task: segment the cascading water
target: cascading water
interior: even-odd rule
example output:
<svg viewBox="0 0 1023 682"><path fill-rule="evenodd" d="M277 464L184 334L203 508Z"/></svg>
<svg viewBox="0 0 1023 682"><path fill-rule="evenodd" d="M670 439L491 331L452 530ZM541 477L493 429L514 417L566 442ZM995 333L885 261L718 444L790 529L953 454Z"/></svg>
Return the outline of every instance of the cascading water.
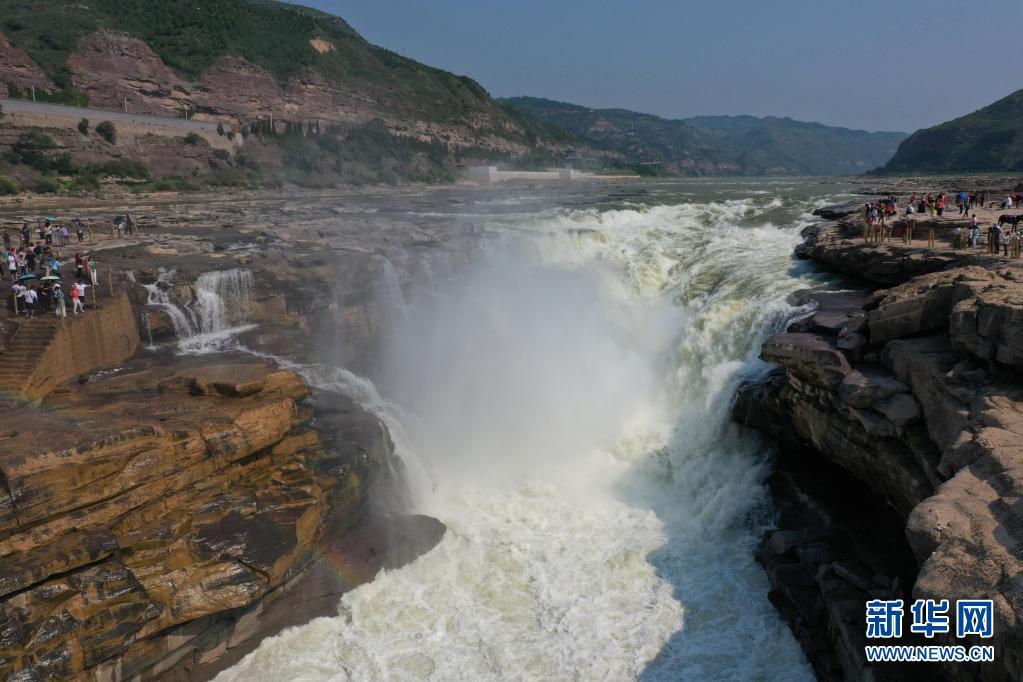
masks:
<svg viewBox="0 0 1023 682"><path fill-rule="evenodd" d="M175 282L176 270L160 268L156 282L142 285L147 292L147 305L158 307L166 313L172 324L177 339L185 339L195 334L194 316L171 300L171 292Z"/></svg>
<svg viewBox="0 0 1023 682"><path fill-rule="evenodd" d="M756 358L761 340L793 314L785 296L808 282L789 257L809 200L729 199L598 210L559 210L493 220L487 229L504 237L488 242L481 256L460 272L410 291L386 353L387 372L378 383L386 401L365 390L399 435L399 453L423 467L414 480L418 508L445 521L448 533L433 551L344 595L336 618L321 618L267 640L220 680L521 679L809 680L813 677L793 637L766 599L767 580L751 555L772 515L764 484L768 463L760 440L729 422L729 407L739 380L765 368ZM789 226L777 227L757 217L787 209Z"/></svg>
<svg viewBox="0 0 1023 682"><path fill-rule="evenodd" d="M147 304L162 309L171 321L178 343L179 350L186 353L203 354L224 350L235 335L254 326L247 323L251 313L254 287L252 271L245 269L235 269L207 272L200 275L193 288L194 301L186 305L178 305L172 298L176 275L175 271L161 268L155 283L142 285L147 291Z"/></svg>

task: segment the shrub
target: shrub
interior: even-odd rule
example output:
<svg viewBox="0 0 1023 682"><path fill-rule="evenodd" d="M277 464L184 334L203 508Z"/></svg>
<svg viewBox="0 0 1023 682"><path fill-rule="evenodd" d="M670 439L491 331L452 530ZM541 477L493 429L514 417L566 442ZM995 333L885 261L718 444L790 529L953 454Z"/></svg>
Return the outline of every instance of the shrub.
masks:
<svg viewBox="0 0 1023 682"><path fill-rule="evenodd" d="M21 88L14 83L7 83L8 96L13 99L17 99L21 98L22 94Z"/></svg>
<svg viewBox="0 0 1023 682"><path fill-rule="evenodd" d="M35 192L42 194L50 194L57 193L61 188L61 184L57 178L49 175L42 175L33 188Z"/></svg>
<svg viewBox="0 0 1023 682"><path fill-rule="evenodd" d="M215 149L213 152L213 156L218 159L224 161L228 161L230 158L230 154L226 150L222 149Z"/></svg>
<svg viewBox="0 0 1023 682"><path fill-rule="evenodd" d="M78 131L83 135L88 135L90 125L88 119L82 118L77 125Z"/></svg>
<svg viewBox="0 0 1023 682"><path fill-rule="evenodd" d="M114 125L111 121L103 121L97 125L95 131L109 143L114 144L116 141L116 129Z"/></svg>
<svg viewBox="0 0 1023 682"><path fill-rule="evenodd" d="M0 195L14 195L20 193L20 187L16 181L8 176L4 175L0 175Z"/></svg>
<svg viewBox="0 0 1023 682"><path fill-rule="evenodd" d="M183 138L185 143L191 145L198 145L202 139L199 135L193 132L190 132Z"/></svg>
<svg viewBox="0 0 1023 682"><path fill-rule="evenodd" d="M137 160L122 158L120 159L90 164L84 169L85 174L95 175L98 178L113 177L149 178L149 173L144 163Z"/></svg>
<svg viewBox="0 0 1023 682"><path fill-rule="evenodd" d="M225 135L225 130L223 124L224 123L218 123L216 130L218 135L223 136Z"/></svg>

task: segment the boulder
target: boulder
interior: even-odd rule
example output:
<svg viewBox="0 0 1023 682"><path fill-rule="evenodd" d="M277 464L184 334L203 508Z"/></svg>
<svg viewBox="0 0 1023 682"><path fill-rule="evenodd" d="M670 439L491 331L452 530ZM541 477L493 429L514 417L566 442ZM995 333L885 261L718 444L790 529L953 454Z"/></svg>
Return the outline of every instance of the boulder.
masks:
<svg viewBox="0 0 1023 682"><path fill-rule="evenodd" d="M838 389L839 397L847 404L857 408L869 408L879 401L899 393L905 393L909 391L909 386L900 381L890 371L878 366L861 366L846 375Z"/></svg>
<svg viewBox="0 0 1023 682"><path fill-rule="evenodd" d="M882 414L897 427L904 427L919 420L921 413L918 403L909 393L900 393L879 401L872 407Z"/></svg>
<svg viewBox="0 0 1023 682"><path fill-rule="evenodd" d="M864 202L855 200L826 206L815 209L812 214L827 220L837 220L852 215L858 214L863 210Z"/></svg>
<svg viewBox="0 0 1023 682"><path fill-rule="evenodd" d="M763 345L761 357L766 361L781 364L791 373L801 379L819 387L831 389L836 388L852 369L843 353L822 337L806 333L784 333L772 337Z"/></svg>

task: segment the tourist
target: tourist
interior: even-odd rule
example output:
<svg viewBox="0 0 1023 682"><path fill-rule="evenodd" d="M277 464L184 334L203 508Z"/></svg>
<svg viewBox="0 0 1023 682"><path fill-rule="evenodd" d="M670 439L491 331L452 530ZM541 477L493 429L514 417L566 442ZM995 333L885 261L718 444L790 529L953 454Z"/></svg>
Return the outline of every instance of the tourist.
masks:
<svg viewBox="0 0 1023 682"><path fill-rule="evenodd" d="M77 310L80 308L83 313L84 311L84 303L87 286L83 280L79 279L74 285L74 295L77 300L75 308Z"/></svg>
<svg viewBox="0 0 1023 682"><path fill-rule="evenodd" d="M90 276L91 282L93 286L98 286L98 264L92 256L89 256L87 262L88 271Z"/></svg>
<svg viewBox="0 0 1023 682"><path fill-rule="evenodd" d="M22 314L25 312L24 293L27 287L16 281L12 286L12 290L14 301L14 305L16 314Z"/></svg>
<svg viewBox="0 0 1023 682"><path fill-rule="evenodd" d="M84 243L84 223L80 218L75 220L76 233L79 245Z"/></svg>
<svg viewBox="0 0 1023 682"><path fill-rule="evenodd" d="M54 283L52 291L54 308L55 314L57 318L66 318L66 307L64 293L60 284L61 283Z"/></svg>
<svg viewBox="0 0 1023 682"><path fill-rule="evenodd" d="M23 297L25 302L26 311L30 317L34 317L36 312L41 312L40 307L40 302L38 293L35 287L33 287L26 290Z"/></svg>
<svg viewBox="0 0 1023 682"><path fill-rule="evenodd" d="M35 272L36 268L36 252L33 248L29 248L26 253L26 261L29 272Z"/></svg>
<svg viewBox="0 0 1023 682"><path fill-rule="evenodd" d="M1011 195L1007 195L1003 202L1003 209L1009 209L1013 207L1013 198Z"/></svg>
<svg viewBox="0 0 1023 682"><path fill-rule="evenodd" d="M979 240L980 232L979 224L974 223L971 229L970 236L970 244L971 248L976 248Z"/></svg>
<svg viewBox="0 0 1023 682"><path fill-rule="evenodd" d="M134 222L130 214L127 214L125 218L126 229L128 237L134 235Z"/></svg>
<svg viewBox="0 0 1023 682"><path fill-rule="evenodd" d="M946 206L947 200L943 193L939 195L936 206L937 219L941 219L943 215L943 212Z"/></svg>
<svg viewBox="0 0 1023 682"><path fill-rule="evenodd" d="M82 297L84 294L84 284L82 285L83 289L79 291L79 285L75 284L71 290L71 295L73 306L73 314L77 316L80 312L84 313L84 309L82 306Z"/></svg>
<svg viewBox="0 0 1023 682"><path fill-rule="evenodd" d="M85 260L80 252L75 255L76 274L79 279L84 278L85 274L84 270L85 266Z"/></svg>
<svg viewBox="0 0 1023 682"><path fill-rule="evenodd" d="M1003 230L1001 237L1002 243L1004 250L1003 255L1007 257L1009 256L1009 249L1011 241L1011 232L1008 230ZM996 255L997 253L997 247L996 249Z"/></svg>
<svg viewBox="0 0 1023 682"><path fill-rule="evenodd" d="M908 202L906 208L906 214L907 216L912 215L915 213L914 202Z"/></svg>
<svg viewBox="0 0 1023 682"><path fill-rule="evenodd" d="M66 224L60 228L61 232L61 242L63 246L69 244L70 238L70 234L69 229Z"/></svg>
<svg viewBox="0 0 1023 682"><path fill-rule="evenodd" d="M954 227L953 231L952 248L955 250L959 250L961 247L961 242L962 234L960 226L958 224Z"/></svg>
<svg viewBox="0 0 1023 682"><path fill-rule="evenodd" d="M6 253L6 257L8 269L11 279L15 280L17 276L17 259L13 249L9 249Z"/></svg>

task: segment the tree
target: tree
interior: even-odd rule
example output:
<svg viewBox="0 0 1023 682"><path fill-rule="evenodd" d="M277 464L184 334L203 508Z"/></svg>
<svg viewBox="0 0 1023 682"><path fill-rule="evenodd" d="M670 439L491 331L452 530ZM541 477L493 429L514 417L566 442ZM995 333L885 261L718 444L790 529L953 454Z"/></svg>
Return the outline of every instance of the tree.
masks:
<svg viewBox="0 0 1023 682"><path fill-rule="evenodd" d="M114 125L111 121L104 121L96 125L95 131L109 143L114 144L116 141L116 129Z"/></svg>
<svg viewBox="0 0 1023 682"><path fill-rule="evenodd" d="M88 119L82 118L77 125L78 131L83 135L88 135L90 125Z"/></svg>
<svg viewBox="0 0 1023 682"><path fill-rule="evenodd" d="M225 130L222 122L218 122L218 124L216 130L218 135L223 136L225 135Z"/></svg>
<svg viewBox="0 0 1023 682"><path fill-rule="evenodd" d="M198 145L202 138L194 132L189 132L183 139L186 144L193 145Z"/></svg>

